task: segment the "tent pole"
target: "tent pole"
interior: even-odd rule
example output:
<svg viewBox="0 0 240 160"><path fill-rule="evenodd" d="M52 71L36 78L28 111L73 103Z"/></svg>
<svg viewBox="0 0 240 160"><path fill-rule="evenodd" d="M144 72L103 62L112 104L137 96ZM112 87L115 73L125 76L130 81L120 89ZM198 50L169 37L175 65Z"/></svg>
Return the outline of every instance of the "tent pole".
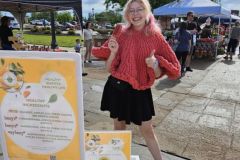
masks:
<svg viewBox="0 0 240 160"><path fill-rule="evenodd" d="M217 57L218 50L220 37L220 26L221 20L220 22L221 19L219 15L218 29L217 38L217 43L216 48L215 55L214 59L218 58Z"/></svg>
<svg viewBox="0 0 240 160"><path fill-rule="evenodd" d="M229 31L228 35L229 33L229 38L230 40L231 32L232 20L232 16L230 16Z"/></svg>
<svg viewBox="0 0 240 160"><path fill-rule="evenodd" d="M84 40L83 28L81 20L83 19L78 17L80 16L76 13L75 9L74 11L76 14L78 20L78 24L79 23L81 28L80 31L80 37L81 43L82 45L82 40ZM82 64L82 76L86 76L89 74L85 72L84 58L84 54L81 48L80 52ZM82 39L81 37L82 35Z"/></svg>
<svg viewBox="0 0 240 160"><path fill-rule="evenodd" d="M51 18L51 31L52 33L51 34L52 36L51 49L56 49L56 48L58 45L56 41L55 25L54 11L52 11L50 12Z"/></svg>

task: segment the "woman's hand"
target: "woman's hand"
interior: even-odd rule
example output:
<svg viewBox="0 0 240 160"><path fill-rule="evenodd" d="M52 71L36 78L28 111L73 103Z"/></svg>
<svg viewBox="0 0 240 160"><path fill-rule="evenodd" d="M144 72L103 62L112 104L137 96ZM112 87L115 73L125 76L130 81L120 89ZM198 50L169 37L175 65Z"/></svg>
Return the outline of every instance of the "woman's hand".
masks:
<svg viewBox="0 0 240 160"><path fill-rule="evenodd" d="M153 50L150 55L150 56L145 59L145 61L148 67L153 68L155 70L158 66L158 62L155 56L154 57L155 50Z"/></svg>
<svg viewBox="0 0 240 160"><path fill-rule="evenodd" d="M111 53L116 54L118 50L119 46L118 42L117 42L115 37L113 36L111 36L109 40L108 46L111 51Z"/></svg>

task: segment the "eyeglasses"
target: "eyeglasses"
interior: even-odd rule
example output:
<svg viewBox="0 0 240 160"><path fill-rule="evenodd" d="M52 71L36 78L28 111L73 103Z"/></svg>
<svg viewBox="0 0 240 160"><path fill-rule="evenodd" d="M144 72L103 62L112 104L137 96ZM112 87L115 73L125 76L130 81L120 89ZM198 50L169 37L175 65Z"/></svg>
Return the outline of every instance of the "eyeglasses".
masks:
<svg viewBox="0 0 240 160"><path fill-rule="evenodd" d="M189 17L194 17L194 15L189 15Z"/></svg>
<svg viewBox="0 0 240 160"><path fill-rule="evenodd" d="M129 12L132 16L133 15L136 13L136 14L143 13L143 11L146 9L142 8L138 8L136 9L130 9Z"/></svg>

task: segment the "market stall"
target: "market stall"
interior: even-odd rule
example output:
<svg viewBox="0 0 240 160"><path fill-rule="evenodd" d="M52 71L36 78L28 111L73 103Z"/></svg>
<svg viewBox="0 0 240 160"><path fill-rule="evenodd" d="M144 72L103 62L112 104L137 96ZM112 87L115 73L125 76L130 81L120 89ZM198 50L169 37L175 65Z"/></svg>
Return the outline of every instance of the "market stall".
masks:
<svg viewBox="0 0 240 160"><path fill-rule="evenodd" d="M202 1L196 0L175 0L175 1L159 7L160 8L155 8L153 12L155 16L162 16L179 17L183 17L187 15L187 12L192 11L195 15L200 16L218 16L219 18L218 24L214 26L212 26L213 30L211 30L211 36L207 37L207 39L198 39L196 43L195 53L197 51L199 51L195 54L199 57L207 56L212 57L215 59L217 55L217 52L221 46L223 40L220 35L219 37L220 29L220 22L221 16L228 17L231 19L231 12L228 10L223 8L221 5L211 1L212 0L200 0ZM168 37L168 39L171 43L172 39ZM217 30L215 30L215 29L217 25Z"/></svg>
<svg viewBox="0 0 240 160"><path fill-rule="evenodd" d="M212 38L200 38L202 39L198 39L196 44L195 51L195 56L198 58L206 57L215 58L215 54L217 51L217 45L218 47L220 42L221 44L221 42L216 40Z"/></svg>

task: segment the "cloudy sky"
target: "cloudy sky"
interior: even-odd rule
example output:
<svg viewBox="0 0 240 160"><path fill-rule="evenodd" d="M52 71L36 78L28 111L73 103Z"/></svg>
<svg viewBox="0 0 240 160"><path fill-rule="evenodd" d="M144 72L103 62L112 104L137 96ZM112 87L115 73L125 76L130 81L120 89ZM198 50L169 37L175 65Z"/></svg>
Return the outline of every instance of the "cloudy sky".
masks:
<svg viewBox="0 0 240 160"><path fill-rule="evenodd" d="M104 1L106 0L83 0L83 16L86 17L87 17L89 12L92 12L92 8L94 8L95 13L97 13L105 10ZM222 4L223 7L227 9L238 10L240 10L240 0L221 0Z"/></svg>
<svg viewBox="0 0 240 160"><path fill-rule="evenodd" d="M106 0L85 0L81 1L83 2L83 16L86 17L87 17L89 12L92 12L92 8L94 8L94 12L97 13L104 11L106 8L104 4L104 1Z"/></svg>
<svg viewBox="0 0 240 160"><path fill-rule="evenodd" d="M92 12L92 8L94 8L94 12L97 13L104 11L106 8L104 4L104 1L106 0L82 0L83 2L83 17L88 17L88 13ZM240 0L221 0L222 4L223 7L227 9L238 10L240 10Z"/></svg>

